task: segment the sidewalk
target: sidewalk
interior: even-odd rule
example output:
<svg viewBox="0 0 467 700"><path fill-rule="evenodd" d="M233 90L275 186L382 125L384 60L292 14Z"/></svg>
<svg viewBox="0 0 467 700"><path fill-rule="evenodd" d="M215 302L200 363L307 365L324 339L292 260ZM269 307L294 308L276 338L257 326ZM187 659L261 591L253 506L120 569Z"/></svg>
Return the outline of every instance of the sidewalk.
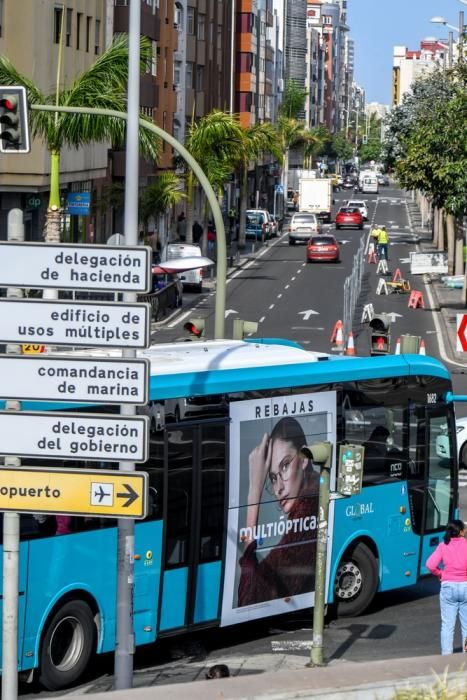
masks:
<svg viewBox="0 0 467 700"><path fill-rule="evenodd" d="M288 654L283 660L282 669L270 670L272 655L254 656L243 660L242 666L236 670L231 664L232 677L216 680L204 680L206 667L192 664L191 678L180 677L178 683L163 677L157 668L147 670L142 674L135 673L133 690L111 691L110 681L96 693L98 683L70 691L65 697L87 694L95 700L202 700L263 700L283 700L320 698L324 700L391 700L397 690L435 686L437 678L448 672L449 687L467 688L467 673L465 669L465 657L462 653L450 656L433 656L353 663L344 661L336 661L325 667L306 668L305 658ZM183 667L191 665L184 662Z"/></svg>

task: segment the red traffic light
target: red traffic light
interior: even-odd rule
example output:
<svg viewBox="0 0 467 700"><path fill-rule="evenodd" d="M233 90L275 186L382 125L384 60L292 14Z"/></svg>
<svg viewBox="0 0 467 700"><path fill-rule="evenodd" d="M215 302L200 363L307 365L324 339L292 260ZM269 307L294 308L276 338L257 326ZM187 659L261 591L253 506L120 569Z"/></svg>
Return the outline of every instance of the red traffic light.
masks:
<svg viewBox="0 0 467 700"><path fill-rule="evenodd" d="M15 99L9 98L5 98L0 101L0 107L2 107L10 111L16 110L17 106L17 100Z"/></svg>
<svg viewBox="0 0 467 700"><path fill-rule="evenodd" d="M198 328L197 327L194 323L190 322L186 322L184 325L184 329L188 331L191 334L198 338L200 338L202 334L203 330Z"/></svg>

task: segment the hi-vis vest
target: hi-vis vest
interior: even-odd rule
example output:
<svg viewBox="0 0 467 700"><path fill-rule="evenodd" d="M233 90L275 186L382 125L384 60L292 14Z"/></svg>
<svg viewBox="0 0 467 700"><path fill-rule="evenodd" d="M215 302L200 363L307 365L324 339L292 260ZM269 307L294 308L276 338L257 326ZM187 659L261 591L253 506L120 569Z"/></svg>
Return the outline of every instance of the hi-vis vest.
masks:
<svg viewBox="0 0 467 700"><path fill-rule="evenodd" d="M386 230L380 229L378 233L378 244L387 244L388 242L388 234Z"/></svg>

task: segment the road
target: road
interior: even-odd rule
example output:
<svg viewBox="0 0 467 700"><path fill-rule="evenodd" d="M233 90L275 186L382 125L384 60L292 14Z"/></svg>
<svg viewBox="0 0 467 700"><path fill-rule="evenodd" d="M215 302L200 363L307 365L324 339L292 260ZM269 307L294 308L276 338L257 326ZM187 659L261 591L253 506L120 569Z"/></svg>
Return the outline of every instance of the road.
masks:
<svg viewBox="0 0 467 700"><path fill-rule="evenodd" d="M260 322L258 336L291 338L311 350L331 352L330 337L335 323L343 314L343 283L352 270L353 259L362 236L367 240L371 223L385 224L390 232L389 264L393 273L398 267L416 290L421 280L409 276L409 252L417 248L417 238L413 231L405 194L387 187L378 196L364 195L369 211L369 221L363 230L335 230L333 224L329 228L340 241L342 262L338 264L306 264L304 246L289 246L286 234L268 244L243 267L229 277L227 289L226 334L230 335L233 318ZM431 577L420 581L415 587L379 595L369 613L356 619L329 619L325 632L325 654L331 660L363 661L369 658L388 659L438 653L438 584ZM310 651L312 619L310 611L302 611L296 615L258 622L237 628L209 630L177 639L167 639L136 652L136 666L143 674L158 664L168 682L180 673L174 666L176 659L221 661L235 666L240 658L261 654L280 657L285 651L292 652L305 663ZM429 293L423 288L426 309L408 309L406 295L376 296L376 265L366 265L361 304L373 303L376 312L395 313L392 329L392 343L403 333L417 334L425 339L427 353L446 360L441 327ZM185 294L185 302L189 308L165 326L158 328L154 340L166 342L187 336L182 326L190 316L206 318L207 337L213 334L215 292L209 291L200 295ZM110 655L98 660L91 679L101 687L109 686L113 660ZM369 355L369 340L366 326L357 317L354 326L358 354ZM467 477L461 476L460 500L461 514L467 515ZM467 394L467 382L464 374L457 373L453 375L455 392ZM336 194L336 208L353 194L341 192ZM23 685L24 698L35 697L37 690ZM459 414L467 413L460 404ZM44 698L54 694L40 693Z"/></svg>

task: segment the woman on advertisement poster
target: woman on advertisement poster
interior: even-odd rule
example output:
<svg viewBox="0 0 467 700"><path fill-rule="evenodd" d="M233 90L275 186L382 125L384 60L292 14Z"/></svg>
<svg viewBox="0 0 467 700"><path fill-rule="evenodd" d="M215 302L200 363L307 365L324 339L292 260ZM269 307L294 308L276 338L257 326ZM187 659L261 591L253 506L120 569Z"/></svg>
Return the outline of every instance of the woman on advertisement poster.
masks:
<svg viewBox="0 0 467 700"><path fill-rule="evenodd" d="M314 591L319 478L310 460L300 452L306 444L305 433L299 421L295 418L288 416L280 419L269 434L264 434L261 441L249 454L249 484L245 526L241 529L240 538L244 546L244 551L239 561L240 573L238 588L238 607L245 606ZM282 514L277 522L259 525L260 506L264 489L274 498ZM268 537L281 539L260 559L257 549Z"/></svg>

